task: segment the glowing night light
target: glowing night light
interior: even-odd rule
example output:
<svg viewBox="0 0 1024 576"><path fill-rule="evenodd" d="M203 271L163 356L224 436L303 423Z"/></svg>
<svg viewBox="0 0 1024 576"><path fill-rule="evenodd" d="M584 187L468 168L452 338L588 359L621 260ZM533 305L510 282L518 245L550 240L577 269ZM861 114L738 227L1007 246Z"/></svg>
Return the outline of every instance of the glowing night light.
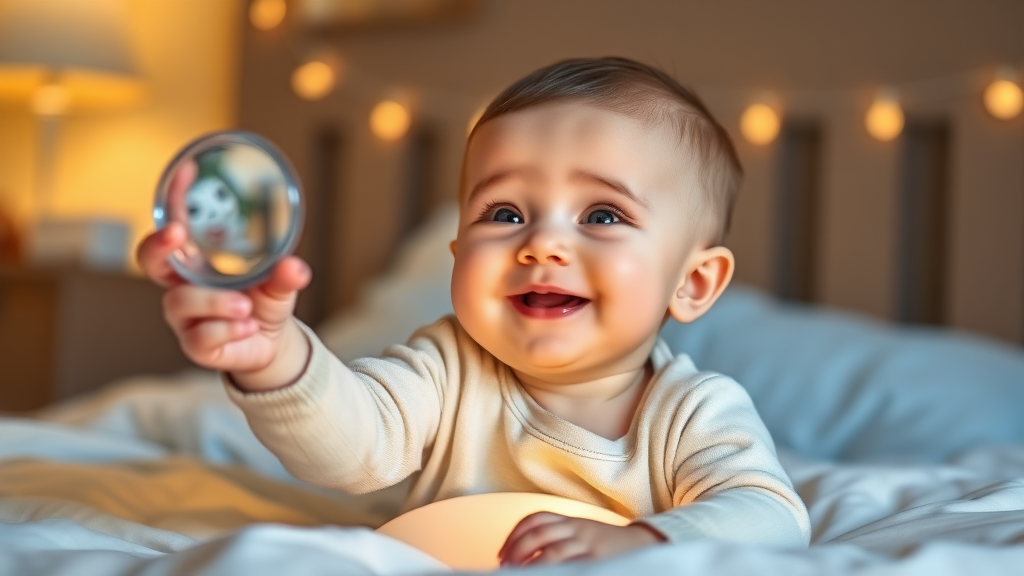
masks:
<svg viewBox="0 0 1024 576"><path fill-rule="evenodd" d="M392 100L384 100L375 105L371 112L370 119L370 126L374 135L383 140L388 141L398 140L405 135L411 124L411 114L404 105Z"/></svg>
<svg viewBox="0 0 1024 576"><path fill-rule="evenodd" d="M517 523L532 513L545 511L572 517L585 518L619 526L630 525L630 520L604 508L565 498L542 494L524 493L495 493L466 496L439 501L408 512L378 528L378 532L404 542L430 555L457 570L493 570L498 568L497 553Z"/></svg>
<svg viewBox="0 0 1024 576"><path fill-rule="evenodd" d="M750 142L756 145L766 145L772 142L778 135L780 128L780 119L778 114L768 105L761 103L756 103L747 107L740 118L740 129L745 138Z"/></svg>
<svg viewBox="0 0 1024 576"><path fill-rule="evenodd" d="M865 125L868 132L877 140L885 142L895 139L902 131L905 121L904 114L895 93L888 90L883 90L878 94L865 115Z"/></svg>
<svg viewBox="0 0 1024 576"><path fill-rule="evenodd" d="M334 69L326 63L318 60L313 60L302 65L294 71L291 79L293 89L297 95L306 100L318 100L324 97L332 91L337 81Z"/></svg>

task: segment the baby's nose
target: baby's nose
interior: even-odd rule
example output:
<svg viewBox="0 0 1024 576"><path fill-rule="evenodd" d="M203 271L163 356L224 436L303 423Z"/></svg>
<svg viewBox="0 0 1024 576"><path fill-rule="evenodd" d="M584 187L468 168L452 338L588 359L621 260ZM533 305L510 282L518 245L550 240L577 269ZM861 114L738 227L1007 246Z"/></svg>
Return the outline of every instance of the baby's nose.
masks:
<svg viewBox="0 0 1024 576"><path fill-rule="evenodd" d="M568 265L570 261L571 251L564 236L552 230L539 230L530 236L520 249L516 259L522 264L545 264Z"/></svg>

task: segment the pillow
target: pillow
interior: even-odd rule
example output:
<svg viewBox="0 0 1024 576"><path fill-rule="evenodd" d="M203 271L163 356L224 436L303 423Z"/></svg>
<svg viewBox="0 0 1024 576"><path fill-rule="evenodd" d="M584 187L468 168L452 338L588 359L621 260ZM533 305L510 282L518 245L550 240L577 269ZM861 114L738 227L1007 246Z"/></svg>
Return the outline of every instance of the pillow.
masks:
<svg viewBox="0 0 1024 576"><path fill-rule="evenodd" d="M1024 443L1024 351L1003 344L942 329L894 327L851 314L816 307L781 304L751 288L733 285L704 317L687 326L670 321L661 333L674 352L689 354L700 369L721 372L734 378L749 391L776 443L811 458L857 460L905 457L936 462L980 444ZM393 270L370 285L355 309L335 316L317 330L327 346L344 360L378 354L389 345L406 341L415 329L451 312L450 281L453 260L447 245L457 232L458 208L453 203L440 209L404 243Z"/></svg>
<svg viewBox="0 0 1024 576"><path fill-rule="evenodd" d="M375 280L363 291L354 307L331 316L316 328L316 332L328 348L344 361L366 356L378 355L388 346L398 343L405 343L415 330L453 312L450 294L450 285L454 260L449 248L449 242L455 238L458 225L458 206L453 203L442 206L405 240L400 248L393 266L385 275Z"/></svg>
<svg viewBox="0 0 1024 576"><path fill-rule="evenodd" d="M732 286L706 315L688 326L670 321L661 334L674 351L688 353L700 369L726 373L747 388L776 442L805 456L841 460L908 458L938 462L977 445L1024 443L1024 350L945 329L886 325L857 315L804 305L782 304L750 288Z"/></svg>

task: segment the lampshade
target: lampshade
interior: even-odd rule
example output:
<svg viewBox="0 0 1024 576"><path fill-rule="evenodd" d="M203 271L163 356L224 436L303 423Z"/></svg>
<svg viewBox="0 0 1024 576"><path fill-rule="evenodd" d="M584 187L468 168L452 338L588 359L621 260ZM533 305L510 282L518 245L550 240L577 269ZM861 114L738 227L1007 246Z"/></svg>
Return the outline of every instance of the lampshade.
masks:
<svg viewBox="0 0 1024 576"><path fill-rule="evenodd" d="M123 106L137 101L141 95L141 85L130 53L125 18L125 7L122 0L0 0L0 100L7 102L32 103L36 112L57 114L67 111L83 111Z"/></svg>

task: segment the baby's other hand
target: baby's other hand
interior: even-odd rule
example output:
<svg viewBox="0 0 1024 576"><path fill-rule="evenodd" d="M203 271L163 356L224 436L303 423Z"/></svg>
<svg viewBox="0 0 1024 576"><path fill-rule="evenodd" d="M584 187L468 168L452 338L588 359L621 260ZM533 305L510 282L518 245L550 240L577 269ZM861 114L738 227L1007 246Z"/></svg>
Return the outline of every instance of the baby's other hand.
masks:
<svg viewBox="0 0 1024 576"><path fill-rule="evenodd" d="M657 532L638 524L626 526L616 526L593 520L569 517L548 512L537 512L522 519L509 535L498 555L501 565L552 564L568 561L602 558L666 541Z"/></svg>

